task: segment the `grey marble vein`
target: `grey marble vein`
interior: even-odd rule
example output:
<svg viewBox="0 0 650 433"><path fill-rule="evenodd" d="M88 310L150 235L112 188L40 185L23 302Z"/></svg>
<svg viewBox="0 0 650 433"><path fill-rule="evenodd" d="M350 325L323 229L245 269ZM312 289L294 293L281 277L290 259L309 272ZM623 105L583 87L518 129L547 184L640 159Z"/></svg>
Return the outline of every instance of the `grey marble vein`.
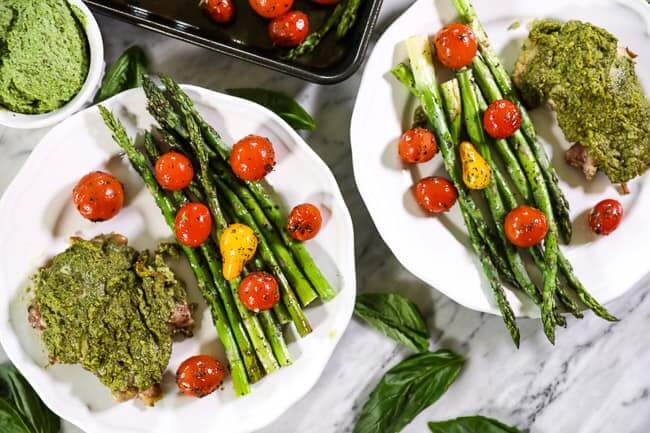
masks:
<svg viewBox="0 0 650 433"><path fill-rule="evenodd" d="M99 22L104 34L108 63L130 45L136 43L148 48L155 71L171 74L180 81L219 90L231 87L265 87L294 95L317 119L318 129L304 137L332 169L341 187L355 223L358 280L358 291L398 291L420 304L432 332L432 348L448 347L466 355L468 362L458 381L438 403L421 414L404 433L427 432L426 422L477 413L498 418L533 433L650 433L650 279L644 281L628 293L608 306L622 321L611 325L588 314L581 322L569 318L569 329L560 331L556 347L548 345L537 320L521 320L522 348L518 351L513 348L499 318L465 309L416 279L400 265L379 237L356 189L353 178L348 134L351 115L361 73L334 87L321 87L291 78L100 16ZM267 433L342 433L351 431L364 401L383 373L410 353L353 319L318 383L308 395L263 431ZM18 131L0 128L0 192L4 190L20 168L32 148L47 131ZM407 0L385 0L374 40L412 2ZM65 433L80 433L73 427L66 424Z"/></svg>

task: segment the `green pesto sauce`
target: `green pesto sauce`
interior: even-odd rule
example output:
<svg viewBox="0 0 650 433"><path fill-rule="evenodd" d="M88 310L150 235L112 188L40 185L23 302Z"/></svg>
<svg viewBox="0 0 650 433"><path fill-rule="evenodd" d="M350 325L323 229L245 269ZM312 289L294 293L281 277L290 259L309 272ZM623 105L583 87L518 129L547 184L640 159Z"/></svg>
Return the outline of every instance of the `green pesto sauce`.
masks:
<svg viewBox="0 0 650 433"><path fill-rule="evenodd" d="M54 111L67 103L81 90L88 74L90 59L88 42L83 23L79 18L80 11L76 10L65 0L1 0L0 5L0 106L13 111L26 114L36 114Z"/></svg>
<svg viewBox="0 0 650 433"><path fill-rule="evenodd" d="M634 61L628 56L620 52L617 38L605 30L587 23L576 21L561 22L553 20L541 20L534 24L515 67L515 81L526 101L534 106L549 101L557 112L558 122L569 142L579 142L588 148L590 154L613 183L621 183L640 175L650 166L650 102L646 97L634 70Z"/></svg>
<svg viewBox="0 0 650 433"><path fill-rule="evenodd" d="M162 375L168 364L172 349L173 335L169 322L175 305L186 301L185 289L164 261L163 255L177 251L169 245L162 245L156 253L139 252L128 246L114 241L112 235L103 235L90 240L75 239L67 250L54 257L48 265L38 271L33 280L35 304L40 310L45 327L42 336L50 358L54 363L79 364L96 375L115 395L134 395L162 382Z"/></svg>

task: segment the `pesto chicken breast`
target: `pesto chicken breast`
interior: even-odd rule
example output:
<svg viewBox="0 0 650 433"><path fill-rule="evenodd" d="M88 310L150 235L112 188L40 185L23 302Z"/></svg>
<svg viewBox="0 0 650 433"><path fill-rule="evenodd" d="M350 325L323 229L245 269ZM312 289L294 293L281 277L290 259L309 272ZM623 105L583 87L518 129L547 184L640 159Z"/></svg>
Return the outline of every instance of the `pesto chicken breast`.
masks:
<svg viewBox="0 0 650 433"><path fill-rule="evenodd" d="M644 173L650 165L650 102L646 97L635 71L634 53L619 46L617 38L605 30L588 23L577 21L561 22L547 19L534 22L515 66L513 79L526 103L532 107L547 103L556 111L559 124L567 140L576 144L566 155L569 163L582 169L588 178L592 177L599 168L609 177L611 183L624 183Z"/></svg>
<svg viewBox="0 0 650 433"><path fill-rule="evenodd" d="M164 261L165 255L176 254L174 246L164 244L154 253L147 251L139 252L127 245L127 239L120 235L100 235L88 241L73 237L71 247L56 256L33 277L34 300L28 311L28 319L34 328L42 331L42 336L51 363L78 364L94 374L113 394L119 402L136 397L151 406L162 396L160 384L170 358L174 336L179 332L189 334L193 322L185 288Z"/></svg>

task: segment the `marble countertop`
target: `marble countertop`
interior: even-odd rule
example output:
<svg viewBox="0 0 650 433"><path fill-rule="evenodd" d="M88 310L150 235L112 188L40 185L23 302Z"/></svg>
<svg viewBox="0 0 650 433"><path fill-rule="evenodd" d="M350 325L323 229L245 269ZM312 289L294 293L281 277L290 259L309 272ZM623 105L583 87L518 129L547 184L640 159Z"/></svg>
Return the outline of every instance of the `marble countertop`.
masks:
<svg viewBox="0 0 650 433"><path fill-rule="evenodd" d="M499 318L465 309L416 279L400 265L379 237L356 189L353 177L348 134L351 115L361 75L360 71L345 82L330 88L310 84L104 17L99 15L98 20L104 36L108 64L129 45L136 43L147 48L154 63L153 70L170 74L180 81L218 90L231 87L264 87L292 94L317 118L318 130L306 136L307 140L332 169L339 183L355 224L358 292L394 291L407 295L421 306L433 331L432 348L451 348L465 355L468 361L459 379L439 402L422 413L404 432L411 433L428 431L425 422L478 413L497 418L535 433L648 433L650 426L650 278L607 307L622 320L611 325L589 314L580 324L569 318L569 329L561 331L555 347L548 345L537 320L521 320L522 348L515 351ZM305 398L263 431L267 433L329 433L351 431L359 411L371 390L385 371L410 353L353 319L318 383ZM38 141L48 130L20 131L0 127L0 192L4 191ZM375 36L379 34L412 2L408 0L385 0ZM75 428L66 424L64 433L81 433ZM0 360L6 358L0 348Z"/></svg>

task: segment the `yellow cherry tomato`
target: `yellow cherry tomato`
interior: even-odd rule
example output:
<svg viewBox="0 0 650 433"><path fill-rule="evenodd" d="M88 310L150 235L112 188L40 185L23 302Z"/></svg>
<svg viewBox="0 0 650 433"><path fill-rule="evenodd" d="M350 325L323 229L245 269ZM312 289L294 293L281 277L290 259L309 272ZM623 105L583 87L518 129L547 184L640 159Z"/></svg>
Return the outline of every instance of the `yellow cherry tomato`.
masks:
<svg viewBox="0 0 650 433"><path fill-rule="evenodd" d="M249 226L241 224L232 224L225 229L220 238L220 249L223 261L223 270L224 278L229 281L233 280L240 276L245 264L254 257L257 248L258 240L254 232Z"/></svg>
<svg viewBox="0 0 650 433"><path fill-rule="evenodd" d="M471 143L467 141L460 142L460 155L462 166L463 180L467 187L471 189L478 190L486 188L490 184L492 173L490 168L487 163Z"/></svg>

